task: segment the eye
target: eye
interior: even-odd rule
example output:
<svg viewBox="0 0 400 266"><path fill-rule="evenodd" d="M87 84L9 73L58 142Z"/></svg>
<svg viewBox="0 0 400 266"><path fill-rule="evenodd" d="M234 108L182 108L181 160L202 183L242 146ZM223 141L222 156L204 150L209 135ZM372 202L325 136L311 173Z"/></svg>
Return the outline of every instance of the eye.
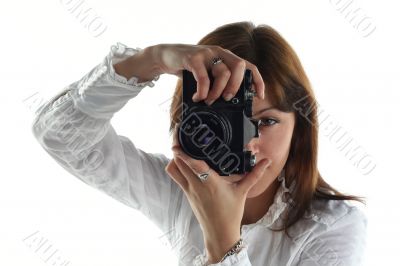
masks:
<svg viewBox="0 0 400 266"><path fill-rule="evenodd" d="M259 120L259 126L271 126L279 122L278 121L278 120L270 118L265 118L267 119L263 119Z"/></svg>
<svg viewBox="0 0 400 266"><path fill-rule="evenodd" d="M271 126L277 123L279 123L279 121L275 119L271 118L265 118L263 119L258 119L260 120L253 119L253 121L257 122L259 128L266 126L266 127Z"/></svg>

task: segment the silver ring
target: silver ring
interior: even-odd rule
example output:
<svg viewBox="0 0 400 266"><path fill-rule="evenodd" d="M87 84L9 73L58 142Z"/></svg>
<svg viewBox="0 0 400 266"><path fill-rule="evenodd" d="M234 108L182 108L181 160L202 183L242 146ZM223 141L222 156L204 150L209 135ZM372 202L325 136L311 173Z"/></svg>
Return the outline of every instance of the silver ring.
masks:
<svg viewBox="0 0 400 266"><path fill-rule="evenodd" d="M202 181L200 182L204 182L208 179L211 169L210 167L209 170L206 172L205 172L198 174L198 178Z"/></svg>
<svg viewBox="0 0 400 266"><path fill-rule="evenodd" d="M215 65L223 62L223 59L220 57L216 57L212 59L212 65L214 66Z"/></svg>

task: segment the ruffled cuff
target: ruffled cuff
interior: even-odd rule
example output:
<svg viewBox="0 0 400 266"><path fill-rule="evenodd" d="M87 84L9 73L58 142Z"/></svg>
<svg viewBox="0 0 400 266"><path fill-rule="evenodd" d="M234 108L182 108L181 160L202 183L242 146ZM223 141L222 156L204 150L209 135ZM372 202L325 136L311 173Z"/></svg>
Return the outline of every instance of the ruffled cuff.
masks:
<svg viewBox="0 0 400 266"><path fill-rule="evenodd" d="M104 58L103 62L94 68L80 80L74 83L69 86L73 91L72 95L77 108L89 115L96 118L111 119L114 113L118 112L130 99L137 96L145 86L153 87L155 81L159 80L159 75L152 80L139 83L137 77L132 77L128 80L124 77L116 73L113 65L137 53L141 48L131 49L120 43L116 45L111 46L111 50L108 55Z"/></svg>
<svg viewBox="0 0 400 266"><path fill-rule="evenodd" d="M195 266L251 266L247 251L248 249L248 245L244 240L243 243L243 247L239 252L227 257L225 260L219 263L211 264L207 264L208 259L205 251L201 254L195 257L193 264Z"/></svg>

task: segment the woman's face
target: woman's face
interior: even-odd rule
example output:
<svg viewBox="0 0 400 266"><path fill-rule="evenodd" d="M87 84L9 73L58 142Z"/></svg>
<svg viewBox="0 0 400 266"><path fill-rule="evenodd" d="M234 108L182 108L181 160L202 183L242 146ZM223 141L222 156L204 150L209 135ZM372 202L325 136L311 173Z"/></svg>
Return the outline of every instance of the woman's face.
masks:
<svg viewBox="0 0 400 266"><path fill-rule="evenodd" d="M256 197L266 190L270 185L278 176L285 164L289 154L290 145L295 122L295 116L293 112L287 113L274 108L271 104L266 94L264 101L256 97L253 100L253 115L252 119L261 121L259 128L259 138L253 138L244 148L253 152L251 153L256 155L256 161L258 162L265 158L269 158L273 161L264 173L263 177L259 179L258 183L254 185L248 194L247 198L251 198ZM267 108L271 108L273 109L264 110Z"/></svg>

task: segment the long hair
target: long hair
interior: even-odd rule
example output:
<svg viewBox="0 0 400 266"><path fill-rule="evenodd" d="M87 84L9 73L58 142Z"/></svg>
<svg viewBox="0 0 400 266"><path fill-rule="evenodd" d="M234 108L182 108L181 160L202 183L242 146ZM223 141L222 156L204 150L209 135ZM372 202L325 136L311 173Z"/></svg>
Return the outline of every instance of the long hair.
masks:
<svg viewBox="0 0 400 266"><path fill-rule="evenodd" d="M275 231L286 230L300 219L310 208L312 201L316 199L325 200L354 200L365 204L364 200L360 197L342 194L324 181L317 168L318 129L317 108L315 97L308 78L296 53L277 31L267 25L262 24L256 27L252 22L245 21L227 24L217 28L198 41L198 45L216 45L229 50L238 56L256 65L263 78L266 89L265 95L269 96L272 104L282 111L295 113L295 124L288 158L285 165L285 177L287 186L291 186L293 181L295 185L291 195L290 207L283 226ZM171 134L180 118L181 106L182 80L178 80L171 105L170 114L171 121L170 127Z"/></svg>

